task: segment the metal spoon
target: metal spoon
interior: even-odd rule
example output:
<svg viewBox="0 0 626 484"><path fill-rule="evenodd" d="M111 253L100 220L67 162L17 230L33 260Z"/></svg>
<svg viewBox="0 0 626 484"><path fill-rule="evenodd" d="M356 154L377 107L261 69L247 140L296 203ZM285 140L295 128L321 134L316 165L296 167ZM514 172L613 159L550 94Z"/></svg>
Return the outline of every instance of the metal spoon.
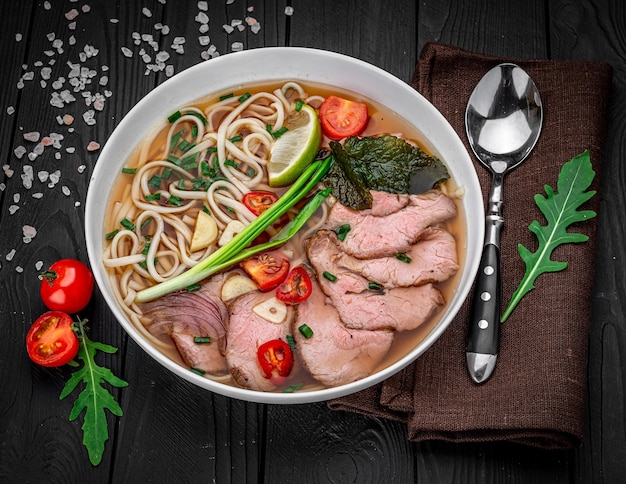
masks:
<svg viewBox="0 0 626 484"><path fill-rule="evenodd" d="M501 214L503 199L503 183L504 175L525 160L537 142L542 127L543 111L539 93L533 81L524 70L515 64L505 63L493 68L481 79L470 96L465 116L466 130L470 146L481 163L490 170L493 176L487 211L485 241L474 293L467 340L466 355L470 375L477 384L488 380L494 370L498 353L501 310L500 233L504 220Z"/></svg>

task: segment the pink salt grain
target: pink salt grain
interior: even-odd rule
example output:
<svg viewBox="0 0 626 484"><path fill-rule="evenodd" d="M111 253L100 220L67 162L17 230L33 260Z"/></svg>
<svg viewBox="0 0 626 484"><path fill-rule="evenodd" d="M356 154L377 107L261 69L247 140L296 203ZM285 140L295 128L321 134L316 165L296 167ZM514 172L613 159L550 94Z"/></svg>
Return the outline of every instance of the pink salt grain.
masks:
<svg viewBox="0 0 626 484"><path fill-rule="evenodd" d="M100 149L100 144L95 141L91 141L88 145L87 147L87 151L91 152L96 151Z"/></svg>

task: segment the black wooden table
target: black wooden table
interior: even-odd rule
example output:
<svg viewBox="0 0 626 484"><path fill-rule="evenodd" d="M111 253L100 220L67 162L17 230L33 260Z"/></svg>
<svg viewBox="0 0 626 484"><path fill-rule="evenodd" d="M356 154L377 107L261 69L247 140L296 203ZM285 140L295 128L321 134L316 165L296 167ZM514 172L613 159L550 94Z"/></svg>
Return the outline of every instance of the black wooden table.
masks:
<svg viewBox="0 0 626 484"><path fill-rule="evenodd" d="M0 41L2 46L0 106L0 465L0 482L218 482L385 483L434 482L626 482L626 420L624 388L626 384L626 248L626 205L623 160L626 155L626 4L621 0L436 0L408 1L209 0L205 2L176 0L4 0L0 5ZM67 421L73 399L58 400L70 369L49 370L33 366L24 351L24 337L33 320L45 310L38 296L40 270L63 256L87 260L83 228L85 195L99 153L92 141L102 145L122 118L140 98L171 75L217 54L266 46L305 46L338 51L374 64L408 82L424 43L434 40L498 56L609 61L615 69L602 183L595 284L590 335L588 410L584 445L573 451L544 451L508 444L410 443L406 438L406 428L400 423L329 410L325 404L278 406L247 403L203 391L163 370L123 332L97 293L84 314L91 322L91 338L120 348L116 355L101 355L101 362L131 384L115 394L124 411L123 418L108 417L110 436L101 465L93 468L82 445L80 423ZM23 135L36 132L57 141L38 154Z"/></svg>

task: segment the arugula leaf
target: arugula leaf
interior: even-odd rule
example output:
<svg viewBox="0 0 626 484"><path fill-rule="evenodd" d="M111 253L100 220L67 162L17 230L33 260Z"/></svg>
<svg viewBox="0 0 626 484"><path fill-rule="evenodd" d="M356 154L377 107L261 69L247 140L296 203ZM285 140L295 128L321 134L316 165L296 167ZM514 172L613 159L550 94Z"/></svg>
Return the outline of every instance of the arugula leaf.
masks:
<svg viewBox="0 0 626 484"><path fill-rule="evenodd" d="M117 377L107 368L99 366L95 361L95 355L98 350L107 353L112 354L116 352L117 348L101 343L92 341L86 336L85 326L86 320L81 320L75 323L74 327L80 342L78 358L84 362L83 366L74 372L65 385L60 395L60 399L65 398L75 390L81 381L86 385L75 402L69 416L69 421L74 421L85 410L83 426L83 445L87 448L90 462L95 466L101 463L105 442L109 439L105 409L117 416L123 416L122 409L114 398L102 385L105 381L112 386L120 388L128 386L127 382Z"/></svg>
<svg viewBox="0 0 626 484"><path fill-rule="evenodd" d="M535 220L528 227L537 237L539 243L537 251L533 253L521 244L518 245L518 251L526 266L525 275L512 296L511 300L501 318L501 322L505 322L522 298L530 291L535 288L534 283L538 276L544 273L561 271L567 267L568 263L563 261L555 261L551 259L552 251L560 245L567 243L580 243L588 240L588 236L580 233L567 232L567 228L573 223L585 221L596 216L595 211L577 209L596 194L594 190L587 191L596 175L587 150L563 165L559 174L556 194L549 185L545 185L546 196L539 194L535 195L534 200L546 219L547 225L543 226Z"/></svg>

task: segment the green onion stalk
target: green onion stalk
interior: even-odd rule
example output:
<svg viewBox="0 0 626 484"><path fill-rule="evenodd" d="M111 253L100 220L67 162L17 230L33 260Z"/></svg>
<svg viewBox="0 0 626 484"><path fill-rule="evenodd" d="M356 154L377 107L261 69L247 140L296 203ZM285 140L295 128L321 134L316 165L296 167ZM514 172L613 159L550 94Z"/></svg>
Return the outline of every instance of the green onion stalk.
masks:
<svg viewBox="0 0 626 484"><path fill-rule="evenodd" d="M316 160L307 167L300 176L282 196L268 209L262 213L243 230L236 235L229 243L223 246L199 263L178 276L138 292L135 301L139 303L144 303L178 290L184 289L198 283L204 279L233 265L257 253L282 245L295 235L317 209L330 192L330 188L319 192L302 208L296 217L268 242L245 249L252 241L308 194L327 173L335 160L331 156L322 160Z"/></svg>

